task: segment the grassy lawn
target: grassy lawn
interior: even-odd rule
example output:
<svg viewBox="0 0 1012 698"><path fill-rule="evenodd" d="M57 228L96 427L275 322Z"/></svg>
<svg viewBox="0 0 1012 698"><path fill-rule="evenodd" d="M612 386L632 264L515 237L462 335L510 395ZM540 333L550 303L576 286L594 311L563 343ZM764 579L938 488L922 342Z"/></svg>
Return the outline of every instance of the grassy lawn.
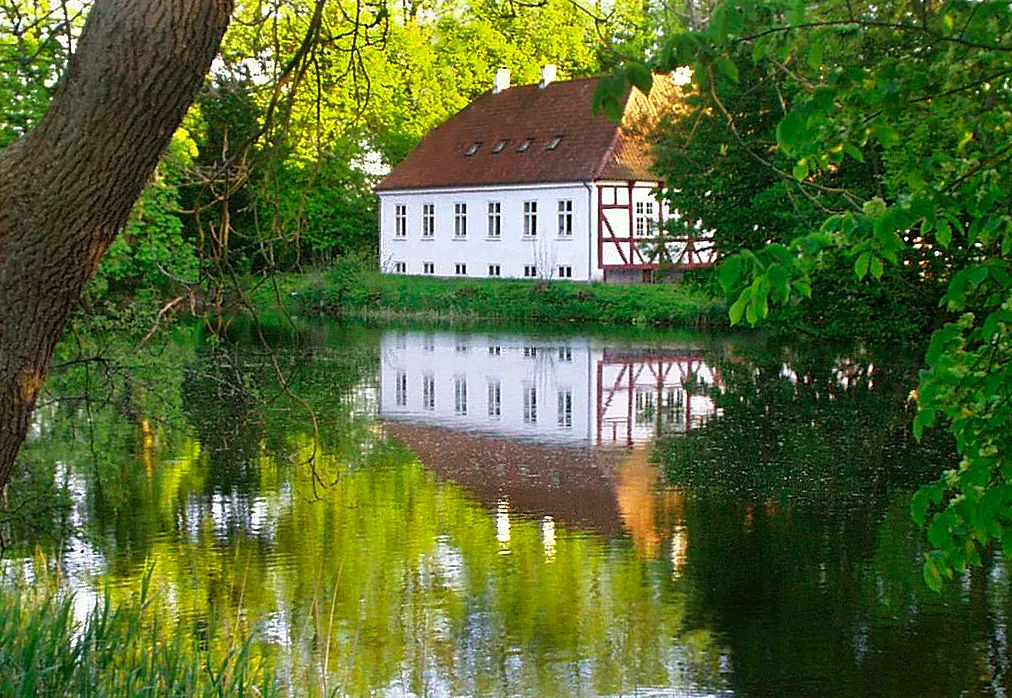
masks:
<svg viewBox="0 0 1012 698"><path fill-rule="evenodd" d="M336 314L375 316L413 316L445 318L588 323L619 325L688 326L718 326L727 324L726 302L696 287L676 284L630 285L626 286L550 281L471 279L441 279L417 276L387 275L353 264L338 264L332 270L287 276L283 281L286 303L299 312L318 311Z"/></svg>

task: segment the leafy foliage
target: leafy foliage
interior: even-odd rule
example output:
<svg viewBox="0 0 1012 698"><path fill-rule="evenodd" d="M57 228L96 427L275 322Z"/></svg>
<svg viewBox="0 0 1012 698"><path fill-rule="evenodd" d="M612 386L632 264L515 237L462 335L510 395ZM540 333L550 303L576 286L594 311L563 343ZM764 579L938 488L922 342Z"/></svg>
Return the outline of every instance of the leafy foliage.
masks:
<svg viewBox="0 0 1012 698"><path fill-rule="evenodd" d="M704 30L674 34L657 57L655 67L667 70L690 62L699 93L708 92L720 109L715 86L741 83L743 76L778 74L792 89L780 92L782 110L766 166L776 172L784 187L792 177L798 190L824 211L818 226L803 224L780 242L732 256L721 271L723 286L737 298L729 310L733 323L765 321L772 308L810 295L813 274L828 257L843 256L851 261L856 279L883 279L889 266L912 273L928 297L940 294L945 311L963 314L933 336L920 386L916 432L944 418L962 455L959 465L918 497L914 513L919 522L930 521L927 535L936 549L924 565L925 580L933 587L979 561L981 551L994 542L1012 541L1011 465L1003 426L1010 415L1007 329L1011 282L1012 224L1007 203L1012 184L1012 90L1012 13L1006 3L949 1L930 9L922 3L758 2L731 0L716 6ZM726 112L727 123L734 135L733 109ZM751 77L742 84L745 94L756 85Z"/></svg>

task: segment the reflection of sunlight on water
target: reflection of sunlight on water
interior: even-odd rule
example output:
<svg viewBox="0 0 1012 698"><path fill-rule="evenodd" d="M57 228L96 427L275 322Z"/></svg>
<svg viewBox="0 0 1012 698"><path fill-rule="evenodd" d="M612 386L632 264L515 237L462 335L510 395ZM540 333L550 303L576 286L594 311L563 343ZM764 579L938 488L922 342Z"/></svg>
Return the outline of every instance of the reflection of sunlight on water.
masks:
<svg viewBox="0 0 1012 698"><path fill-rule="evenodd" d="M681 576L682 570L687 562L688 550L688 530L684 524L679 524L674 527L672 534L671 552L672 574L672 579L677 579Z"/></svg>
<svg viewBox="0 0 1012 698"><path fill-rule="evenodd" d="M496 537L499 544L501 554L508 553L511 533L510 528L510 518L509 520L510 506L508 500L504 498L499 500L497 507L496 520Z"/></svg>
<svg viewBox="0 0 1012 698"><path fill-rule="evenodd" d="M551 560L555 559L556 547L555 524L553 516L545 515L542 521L542 539L544 551L546 559Z"/></svg>

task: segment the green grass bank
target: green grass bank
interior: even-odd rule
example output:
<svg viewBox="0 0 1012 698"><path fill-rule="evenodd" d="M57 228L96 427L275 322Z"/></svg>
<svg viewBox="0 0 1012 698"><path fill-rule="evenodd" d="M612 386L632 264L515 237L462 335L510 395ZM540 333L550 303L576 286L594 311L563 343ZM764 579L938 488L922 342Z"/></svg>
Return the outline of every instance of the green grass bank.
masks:
<svg viewBox="0 0 1012 698"><path fill-rule="evenodd" d="M320 312L337 315L368 317L449 319L521 322L585 323L616 325L681 326L692 327L728 325L725 301L695 286L676 284L632 285L626 286L550 281L475 279L442 279L414 276L386 275L358 264L339 264L330 270L285 276L280 283L285 305L295 313ZM263 288L256 298L262 304L274 302L271 289Z"/></svg>

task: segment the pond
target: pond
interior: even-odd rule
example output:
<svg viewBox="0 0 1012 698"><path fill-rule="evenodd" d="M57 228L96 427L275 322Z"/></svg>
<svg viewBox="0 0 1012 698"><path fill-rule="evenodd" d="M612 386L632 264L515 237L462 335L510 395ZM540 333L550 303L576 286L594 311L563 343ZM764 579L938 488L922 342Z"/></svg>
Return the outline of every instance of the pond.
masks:
<svg viewBox="0 0 1012 698"><path fill-rule="evenodd" d="M195 330L181 334L142 367L104 380L98 370L55 378L51 398L39 409L25 456L70 493L63 538L42 556L17 547L2 562L7 579L58 584L74 592L80 617L107 592L114 601L130 598L150 572L161 614L200 635L254 633L254 650L274 668L291 695L406 696L1005 696L1011 684L1006 621L1011 611L1008 564L997 553L937 595L924 586L919 567L928 545L908 514L911 492L956 461L943 433L914 444L908 398L918 368L909 356L770 344L694 334L593 333L344 326L318 323L293 338L278 328L262 343L239 331L227 341L207 341Z"/></svg>

